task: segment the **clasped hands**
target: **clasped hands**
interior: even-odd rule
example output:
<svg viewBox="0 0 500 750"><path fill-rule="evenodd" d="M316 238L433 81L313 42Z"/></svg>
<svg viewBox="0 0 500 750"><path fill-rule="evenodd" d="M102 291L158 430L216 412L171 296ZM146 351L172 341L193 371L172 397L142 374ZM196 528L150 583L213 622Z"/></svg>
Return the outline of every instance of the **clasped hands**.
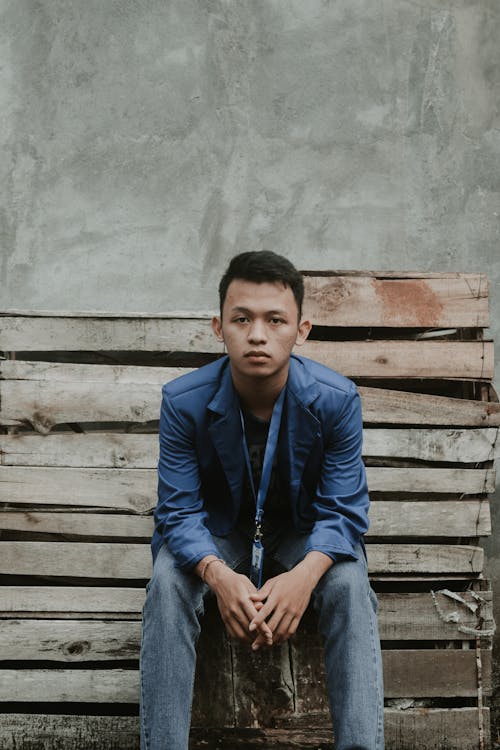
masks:
<svg viewBox="0 0 500 750"><path fill-rule="evenodd" d="M321 576L331 564L331 560L325 554L312 552L294 568L267 580L258 591L246 575L236 573L226 566L220 565L211 566L207 582L215 593L220 613L229 636L250 644L255 651L263 647L268 647L285 642L294 634L307 607L313 590Z"/></svg>

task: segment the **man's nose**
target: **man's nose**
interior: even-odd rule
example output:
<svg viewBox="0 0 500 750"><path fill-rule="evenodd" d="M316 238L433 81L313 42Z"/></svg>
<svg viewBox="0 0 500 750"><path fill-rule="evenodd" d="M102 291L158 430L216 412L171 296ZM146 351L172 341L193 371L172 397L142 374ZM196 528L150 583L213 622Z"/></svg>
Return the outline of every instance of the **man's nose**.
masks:
<svg viewBox="0 0 500 750"><path fill-rule="evenodd" d="M263 321L254 320L251 324L248 338L250 342L255 343L259 342L263 342L267 340L265 325Z"/></svg>

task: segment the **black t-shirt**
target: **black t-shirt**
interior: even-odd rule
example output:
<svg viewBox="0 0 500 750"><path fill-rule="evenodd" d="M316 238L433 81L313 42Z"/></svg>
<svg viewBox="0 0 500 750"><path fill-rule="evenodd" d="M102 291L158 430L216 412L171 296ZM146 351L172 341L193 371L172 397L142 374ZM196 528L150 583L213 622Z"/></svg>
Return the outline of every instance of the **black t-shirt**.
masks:
<svg viewBox="0 0 500 750"><path fill-rule="evenodd" d="M263 544L266 551L272 551L280 533L283 529L291 524L291 511L287 483L279 466L278 455L278 448L275 452L268 491L265 501L262 526L263 536ZM253 477L255 491L256 495L260 484L266 444L270 422L259 418L249 412L244 411L245 434ZM248 477L246 476L238 521L238 528L246 535L253 538L255 527L255 515L256 503Z"/></svg>

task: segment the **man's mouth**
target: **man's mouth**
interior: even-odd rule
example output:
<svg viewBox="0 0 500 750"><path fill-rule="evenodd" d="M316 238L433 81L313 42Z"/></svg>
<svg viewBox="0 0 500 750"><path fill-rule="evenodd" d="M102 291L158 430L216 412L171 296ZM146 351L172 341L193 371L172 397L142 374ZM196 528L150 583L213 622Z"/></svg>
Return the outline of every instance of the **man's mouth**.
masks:
<svg viewBox="0 0 500 750"><path fill-rule="evenodd" d="M244 356L247 358L268 358L271 356L270 355L263 351L255 350L254 350L247 352Z"/></svg>

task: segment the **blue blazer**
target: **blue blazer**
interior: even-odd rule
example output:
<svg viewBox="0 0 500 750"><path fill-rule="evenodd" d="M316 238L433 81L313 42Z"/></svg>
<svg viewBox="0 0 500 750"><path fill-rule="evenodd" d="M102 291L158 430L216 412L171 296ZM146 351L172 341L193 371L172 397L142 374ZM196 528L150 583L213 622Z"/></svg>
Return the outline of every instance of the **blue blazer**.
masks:
<svg viewBox="0 0 500 750"><path fill-rule="evenodd" d="M245 478L245 465L238 397L233 384L227 356L163 385L159 438L158 495L152 549L154 559L163 542L167 544L179 567L188 570L208 554L219 554L211 535L224 536L230 533L237 520ZM369 500L365 472L361 456L362 440L362 421L360 399L354 383L336 372L309 359L292 355L290 364L278 453L279 468L287 483L294 527L309 536L306 551L319 550L334 559L357 559L355 548L368 528Z"/></svg>

